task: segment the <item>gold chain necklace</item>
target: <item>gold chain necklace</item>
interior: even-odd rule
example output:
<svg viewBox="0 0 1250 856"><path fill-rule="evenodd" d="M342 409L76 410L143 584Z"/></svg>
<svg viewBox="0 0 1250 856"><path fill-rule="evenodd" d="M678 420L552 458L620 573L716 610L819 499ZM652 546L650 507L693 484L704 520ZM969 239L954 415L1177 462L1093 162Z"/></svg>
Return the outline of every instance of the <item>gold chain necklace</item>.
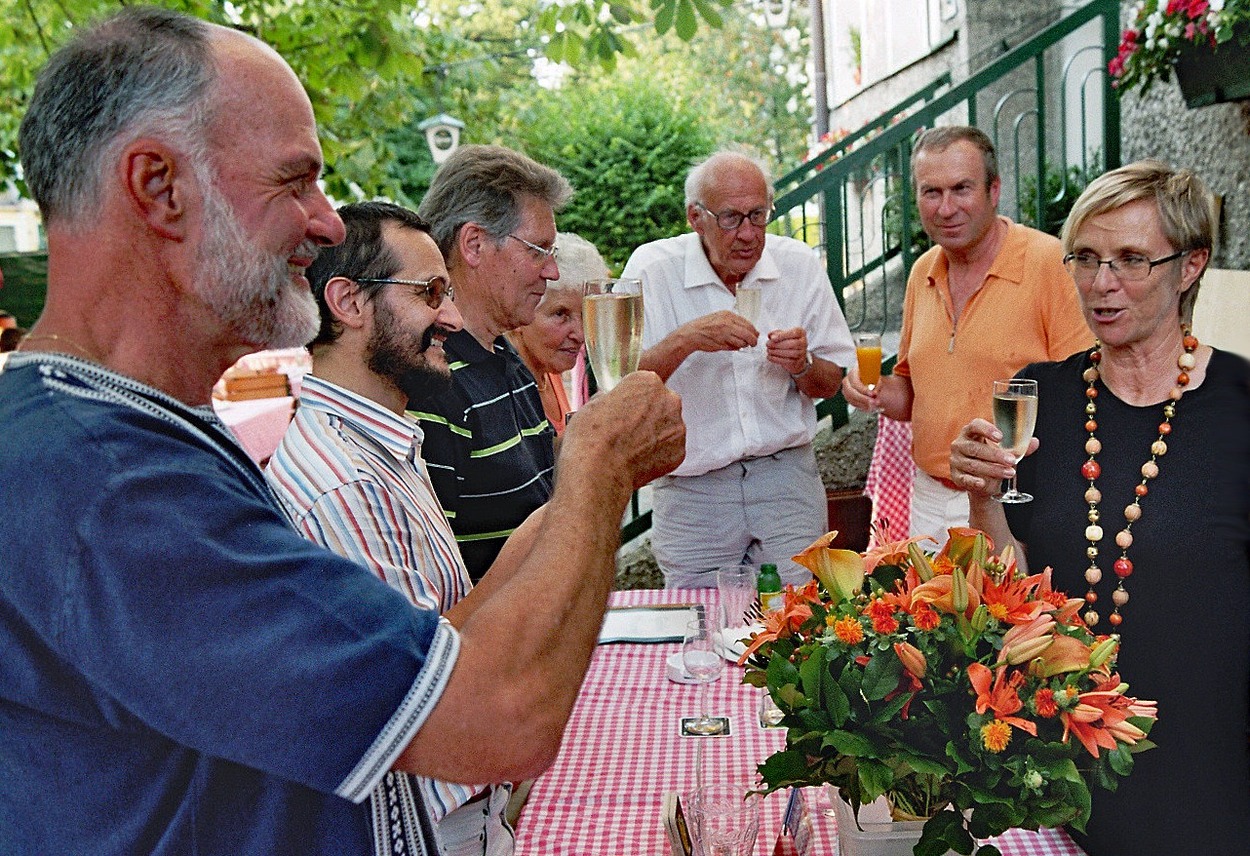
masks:
<svg viewBox="0 0 1250 856"><path fill-rule="evenodd" d="M1112 565L1119 582L1111 597L1113 609L1107 621L1117 629L1123 620L1120 610L1130 599L1123 582L1133 573L1133 565L1127 554L1133 542L1132 526L1142 515L1141 501L1149 492L1148 483L1159 475L1158 459L1167 453L1166 438L1170 435L1177 404L1190 380L1189 373L1196 364L1194 352L1200 344L1187 327L1182 327L1184 351L1177 360L1179 372L1176 383L1163 407L1163 421L1158 425L1159 437L1150 445L1151 456L1141 469L1142 480L1134 489L1134 500L1124 508L1125 526L1115 535L1115 542L1122 554ZM1089 506L1085 536L1090 543L1086 552L1091 564L1084 573L1089 589L1084 598L1088 606L1082 617L1088 627L1094 628L1100 617L1094 606L1098 599L1095 587L1102 579L1102 571L1097 562L1099 551L1098 544L1103 538L1099 507L1102 496L1095 483L1102 470L1096 459L1103 446L1096 436L1097 390L1094 383L1100 378L1098 367L1101 360L1101 343L1097 341L1089 356L1092 365L1082 375L1087 384L1085 413L1087 417L1084 427L1088 434L1084 450L1089 456L1080 470L1089 483L1084 497Z"/></svg>
<svg viewBox="0 0 1250 856"><path fill-rule="evenodd" d="M17 350L25 350L23 346L28 342L36 340L44 340L62 342L72 347L90 359L99 363L104 363L103 359L87 348L67 337L54 334L32 334L24 337Z"/></svg>

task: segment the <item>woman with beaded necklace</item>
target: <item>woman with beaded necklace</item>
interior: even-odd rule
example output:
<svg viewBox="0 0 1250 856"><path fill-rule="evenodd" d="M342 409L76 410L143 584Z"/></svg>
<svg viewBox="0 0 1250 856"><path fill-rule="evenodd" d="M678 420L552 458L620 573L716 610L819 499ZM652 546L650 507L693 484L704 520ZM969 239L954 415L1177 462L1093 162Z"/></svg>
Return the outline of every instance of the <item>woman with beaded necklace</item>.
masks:
<svg viewBox="0 0 1250 856"><path fill-rule="evenodd" d="M1039 382L1038 420L1029 455L1017 465L1019 486L1035 500L1007 508L992 496L1012 470L1013 456L996 445L1001 436L991 423L974 419L951 445L952 479L971 494L971 525L989 532L998 548L1014 542L1023 568L1053 568L1053 585L1087 602L1083 617L1096 633L1122 635L1118 669L1138 697L1158 700L1159 719L1149 737L1158 747L1135 757L1135 770L1114 793L1096 788L1088 833L1077 838L1091 856L1243 852L1250 837L1250 753L1246 747L1250 673L1250 363L1200 343L1188 329L1201 277L1210 258L1216 222L1212 197L1195 173L1144 160L1107 173L1092 183L1074 206L1060 237L1096 346L1060 362L1029 365L1018 376Z"/></svg>

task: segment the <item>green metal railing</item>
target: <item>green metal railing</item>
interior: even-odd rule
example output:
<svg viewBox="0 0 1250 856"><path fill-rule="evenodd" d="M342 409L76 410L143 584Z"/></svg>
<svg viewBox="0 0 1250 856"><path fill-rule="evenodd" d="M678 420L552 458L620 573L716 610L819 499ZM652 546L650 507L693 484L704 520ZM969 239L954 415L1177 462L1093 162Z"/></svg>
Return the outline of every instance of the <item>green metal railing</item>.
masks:
<svg viewBox="0 0 1250 856"><path fill-rule="evenodd" d="M1044 228L1072 202L1069 182L1055 180L1075 171L1083 176L1120 164L1119 104L1104 66L1116 51L1119 35L1119 4L1114 0L1094 0L1014 47L969 78L942 91L945 75L822 155L779 181L775 229L823 247L830 279L853 329L889 329L892 321L888 307L899 305L910 264L927 246L914 206L910 170L911 145L918 132L933 125L963 123L981 126L997 144L1005 198L1014 199L1014 219ZM987 124L979 122L978 100L1002 88L1009 74L1032 68L1032 82L1001 92ZM1075 47L1064 41L1095 20L1100 24L1095 42ZM1088 120L1094 92L1101 102L1095 129ZM1069 150L1079 147L1079 161L1069 161Z"/></svg>
<svg viewBox="0 0 1250 856"><path fill-rule="evenodd" d="M1085 176L1120 165L1120 107L1105 67L1117 50L1119 35L1119 0L1094 0L1018 44L957 85L945 74L775 182L777 213L769 229L803 240L823 252L833 288L852 328L897 332L907 274L918 255L929 247L914 206L910 169L912 143L919 131L941 123L978 125L995 141L1006 204L999 207L1014 219L1044 229L1073 202L1069 172ZM626 541L650 528L650 511L641 511L636 494L621 533ZM840 395L818 403L817 412L836 428L847 421L846 403ZM1088 44L1072 45L1074 34L1093 21L1096 33ZM978 100L995 98L988 123L981 123Z"/></svg>

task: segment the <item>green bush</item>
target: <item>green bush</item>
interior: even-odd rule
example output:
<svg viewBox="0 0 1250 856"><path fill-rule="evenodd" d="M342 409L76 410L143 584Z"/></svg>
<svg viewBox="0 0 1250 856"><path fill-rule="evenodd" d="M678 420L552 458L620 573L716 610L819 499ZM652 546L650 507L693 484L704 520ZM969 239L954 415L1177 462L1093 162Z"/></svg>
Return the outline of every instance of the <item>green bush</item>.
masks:
<svg viewBox="0 0 1250 856"><path fill-rule="evenodd" d="M596 245L613 271L619 271L632 251L644 243L687 231L684 208L684 180L692 164L712 152L714 143L694 105L645 80L567 86L558 92L544 93L528 109L517 130L517 144L532 157L560 171L575 186L575 197L556 219L561 230L575 232Z"/></svg>
<svg viewBox="0 0 1250 856"><path fill-rule="evenodd" d="M1019 204L1022 222L1053 235L1058 236L1076 200L1091 181L1103 172L1101 151L1093 151L1090 155L1086 166L1072 165L1062 171L1047 159L1045 163L1044 194L1046 218L1044 224L1039 222L1037 207L1037 177L1031 174L1022 177Z"/></svg>

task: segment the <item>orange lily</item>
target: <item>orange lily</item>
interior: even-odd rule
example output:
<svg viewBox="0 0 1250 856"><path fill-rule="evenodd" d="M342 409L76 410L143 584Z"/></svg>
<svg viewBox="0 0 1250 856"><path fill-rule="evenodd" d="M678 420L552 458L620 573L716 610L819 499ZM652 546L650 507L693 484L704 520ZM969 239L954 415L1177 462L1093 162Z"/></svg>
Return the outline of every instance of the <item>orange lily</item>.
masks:
<svg viewBox="0 0 1250 856"><path fill-rule="evenodd" d="M812 615L812 604L820 602L816 581L812 581L800 589L796 589L791 585L786 586L783 607L767 616L764 622L764 629L753 636L750 644L737 661L737 665L743 665L751 654L766 642L774 641L781 637L794 635Z"/></svg>
<svg viewBox="0 0 1250 856"><path fill-rule="evenodd" d="M980 541L979 555L984 556L992 554L993 544L985 533L976 529L965 527L955 527L948 530L949 538L939 556L948 558L953 564L962 567L967 567L978 556L978 541Z"/></svg>
<svg viewBox="0 0 1250 856"><path fill-rule="evenodd" d="M794 561L811 571L834 599L835 603L854 598L862 591L865 574L865 560L855 551L833 548L829 546L837 535L837 531L832 531L823 536L798 554L792 557Z"/></svg>
<svg viewBox="0 0 1250 856"><path fill-rule="evenodd" d="M903 642L893 644L894 650L900 661L908 672L917 679L923 679L927 671L927 661L923 653L911 643Z"/></svg>
<svg viewBox="0 0 1250 856"><path fill-rule="evenodd" d="M928 541L936 543L932 537L927 535L881 544L863 554L863 560L866 572L870 573L880 565L892 566L901 565L908 557L908 545Z"/></svg>
<svg viewBox="0 0 1250 856"><path fill-rule="evenodd" d="M1145 732L1126 720L1131 716L1141 715L1150 716L1155 713L1153 702L1140 703L1123 695L1117 690L1103 688L1117 686L1119 682L1117 676L1111 680L1100 684L1097 690L1080 694L1076 708L1060 713L1064 726L1063 742L1067 742L1070 733L1075 735L1093 757L1099 757L1099 747L1114 750L1120 741L1132 745L1145 736Z"/></svg>
<svg viewBox="0 0 1250 856"><path fill-rule="evenodd" d="M951 614L962 612L969 618L980 602L979 586L973 583L983 579L978 567L974 566L975 576L971 575L966 578L968 583L966 590L967 601L965 609L960 610L955 607L955 581L952 573L939 573L930 580L915 587L911 592L912 602L921 601L929 603L934 609Z"/></svg>
<svg viewBox="0 0 1250 856"><path fill-rule="evenodd" d="M1058 634L1053 637L1053 643L1044 650L1029 666L1030 673L1045 678L1086 668L1090 665L1091 649L1088 645L1073 637Z"/></svg>
<svg viewBox="0 0 1250 856"><path fill-rule="evenodd" d="M1009 678L1006 665L998 667L996 674L982 663L973 663L968 668L968 674L974 690L977 692L976 709L977 713L982 714L992 709L996 718L1035 736L1037 732L1036 724L1028 720L1011 715L1022 709L1023 703L1019 697L1018 690L1024 680L1024 675L1016 670L1012 670ZM994 674L992 686L990 679Z"/></svg>
<svg viewBox="0 0 1250 856"><path fill-rule="evenodd" d="M1048 608L1049 603L1039 600L1030 600L1029 595L1040 580L1039 578L1016 579L1006 578L1000 584L992 578L986 577L981 595L992 616L1013 625L1027 624Z"/></svg>

